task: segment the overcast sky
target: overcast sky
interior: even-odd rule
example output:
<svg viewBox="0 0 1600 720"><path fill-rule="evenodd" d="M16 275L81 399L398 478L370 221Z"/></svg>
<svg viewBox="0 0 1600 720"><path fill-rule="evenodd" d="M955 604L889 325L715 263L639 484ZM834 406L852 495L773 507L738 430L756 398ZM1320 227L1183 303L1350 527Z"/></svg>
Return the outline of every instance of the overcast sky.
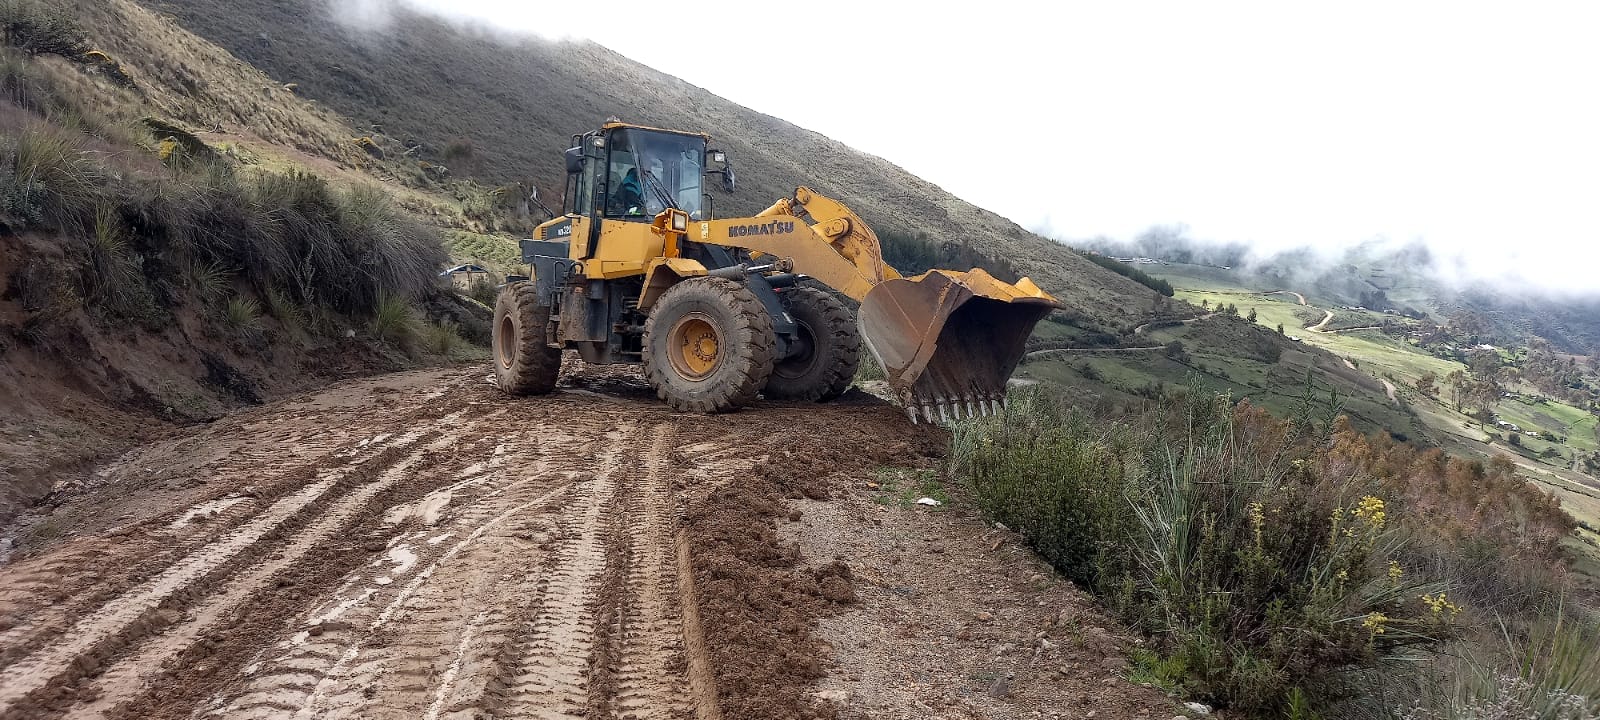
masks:
<svg viewBox="0 0 1600 720"><path fill-rule="evenodd" d="M485 0L406 0L448 15L484 19L504 29L587 39L756 110L777 116L890 160L970 201L1058 237L1131 236L1154 224L1185 224L1193 236L1277 248L1299 245L1342 246L1377 237L1423 241L1448 255L1459 251L1478 274L1514 272L1563 289L1600 288L1600 236L1593 210L1600 207L1600 3L1365 2L1310 3L1116 2L915 4L916 10L856 1L554 4Z"/></svg>

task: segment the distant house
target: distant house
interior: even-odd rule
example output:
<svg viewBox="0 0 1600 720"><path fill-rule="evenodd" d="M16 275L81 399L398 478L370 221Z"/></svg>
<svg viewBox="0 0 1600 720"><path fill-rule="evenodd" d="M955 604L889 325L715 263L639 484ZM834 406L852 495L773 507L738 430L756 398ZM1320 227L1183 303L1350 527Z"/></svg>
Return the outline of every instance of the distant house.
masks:
<svg viewBox="0 0 1600 720"><path fill-rule="evenodd" d="M490 271L475 264L464 264L442 271L439 276L449 278L454 288L461 290L468 290L475 282L483 282L488 283L492 282Z"/></svg>

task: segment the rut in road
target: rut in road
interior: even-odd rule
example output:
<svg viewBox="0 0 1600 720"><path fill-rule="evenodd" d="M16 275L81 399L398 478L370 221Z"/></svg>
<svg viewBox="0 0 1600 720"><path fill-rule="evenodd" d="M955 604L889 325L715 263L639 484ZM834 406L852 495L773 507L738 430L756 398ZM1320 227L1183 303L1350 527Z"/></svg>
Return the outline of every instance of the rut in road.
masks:
<svg viewBox="0 0 1600 720"><path fill-rule="evenodd" d="M487 386L478 371L436 371L403 390L375 389L377 381L354 381L309 399L251 412L250 417L132 452L103 474L140 517L108 531L0 567L0 648L0 718L157 718L161 717L450 718L719 718L715 689L698 626L689 549L678 526L688 500L746 469L761 456L739 451L762 439L696 431L691 452L680 452L678 417L648 402L599 403L567 393L510 402ZM156 506L140 509L138 491L171 486L182 491L157 495ZM128 567L93 569L96 552ZM360 406L371 394L381 398L385 413ZM50 591L51 580L74 577L69 589Z"/></svg>

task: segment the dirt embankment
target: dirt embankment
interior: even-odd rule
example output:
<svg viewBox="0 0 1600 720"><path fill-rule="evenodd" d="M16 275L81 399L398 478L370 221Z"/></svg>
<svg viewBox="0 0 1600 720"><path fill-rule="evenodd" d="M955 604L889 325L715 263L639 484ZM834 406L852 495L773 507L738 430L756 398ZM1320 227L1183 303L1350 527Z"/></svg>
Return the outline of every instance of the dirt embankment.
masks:
<svg viewBox="0 0 1600 720"><path fill-rule="evenodd" d="M324 717L433 718L494 716L583 718L1026 717L1057 701L1107 717L1169 710L1168 698L1118 679L1124 642L1083 598L974 517L904 505L867 484L883 466L932 467L946 440L938 430L907 424L896 410L865 396L825 405L769 405L717 418L671 414L632 374L579 370L549 397L511 400L492 390L481 368L414 372L342 383L324 391L251 409L132 451L62 494L59 506L22 524L14 557L0 566L0 718Z"/></svg>

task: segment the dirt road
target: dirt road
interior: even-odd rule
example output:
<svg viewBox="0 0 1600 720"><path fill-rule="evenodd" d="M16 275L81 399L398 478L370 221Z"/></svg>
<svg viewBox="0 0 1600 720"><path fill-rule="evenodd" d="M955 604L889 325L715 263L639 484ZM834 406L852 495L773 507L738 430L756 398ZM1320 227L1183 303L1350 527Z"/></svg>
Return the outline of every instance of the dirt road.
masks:
<svg viewBox="0 0 1600 720"><path fill-rule="evenodd" d="M792 709L795 717L828 716L808 689L827 650L807 635L816 620L851 598L848 568L813 570L769 528L785 517L784 493L829 498L827 477L866 477L887 463L916 463L945 442L939 431L907 424L897 410L868 397L801 409L774 405L717 417L674 415L627 374L568 378L551 397L507 400L475 368L416 372L348 382L323 392L229 416L191 434L144 446L110 464L16 533L17 555L0 568L0 718L294 717L311 718L656 718L784 717L766 706Z"/></svg>
<svg viewBox="0 0 1600 720"><path fill-rule="evenodd" d="M682 485L664 472L669 455L680 443L676 418L663 412L636 412L571 393L532 404L496 402L478 371L414 374L346 386L330 393L218 424L196 436L147 447L122 458L98 478L106 490L52 519L77 533L55 550L4 567L1 597L9 628L0 636L7 667L0 674L0 704L13 716L37 716L44 705L69 717L188 715L199 710L218 717L444 717L467 711L515 715L580 716L593 702L587 690L597 622L627 627L610 652L615 675L609 704L659 708L665 716L686 715L702 700L696 662L681 662L699 632L680 610L691 583L679 559L676 515L697 485L748 468L750 462L723 457ZM695 436L704 458L731 448L726 432Z"/></svg>

